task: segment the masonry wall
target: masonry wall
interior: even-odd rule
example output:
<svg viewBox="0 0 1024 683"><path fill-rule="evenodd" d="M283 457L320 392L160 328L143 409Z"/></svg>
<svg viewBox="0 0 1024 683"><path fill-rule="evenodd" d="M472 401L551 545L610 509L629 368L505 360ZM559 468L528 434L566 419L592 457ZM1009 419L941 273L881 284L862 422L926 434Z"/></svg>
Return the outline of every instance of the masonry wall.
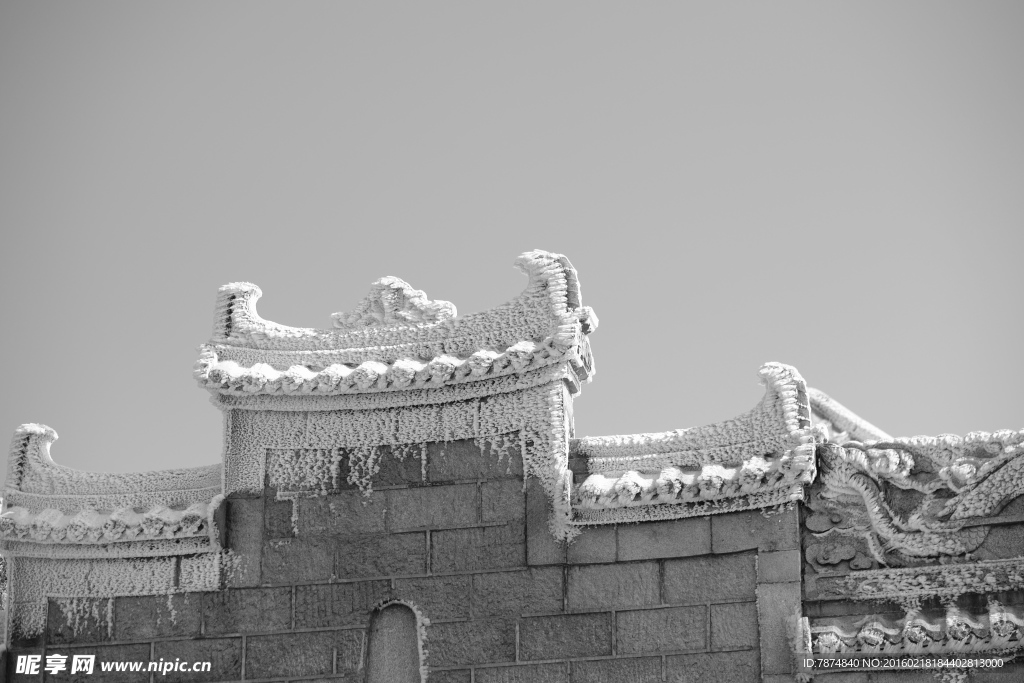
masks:
<svg viewBox="0 0 1024 683"><path fill-rule="evenodd" d="M370 496L347 484L331 493L281 501L269 486L261 495L232 495L227 501L227 544L235 554L259 560L241 565L222 591L74 602L51 600L46 631L39 639L13 643L12 655L94 653L101 660L211 661L211 672L155 674L153 681L362 681L372 609L390 599L413 603L427 619L425 648L431 683L659 681L756 681L789 671L789 649L781 623L799 608L789 597L800 576L796 511L767 516L750 512L665 522L589 528L570 546L556 544L548 530L547 498L532 478L524 490L521 454L513 450L499 459L472 440L428 444L425 460L384 458ZM107 674L102 681L150 681L151 674ZM11 680L100 680L43 674L35 677L12 676Z"/></svg>

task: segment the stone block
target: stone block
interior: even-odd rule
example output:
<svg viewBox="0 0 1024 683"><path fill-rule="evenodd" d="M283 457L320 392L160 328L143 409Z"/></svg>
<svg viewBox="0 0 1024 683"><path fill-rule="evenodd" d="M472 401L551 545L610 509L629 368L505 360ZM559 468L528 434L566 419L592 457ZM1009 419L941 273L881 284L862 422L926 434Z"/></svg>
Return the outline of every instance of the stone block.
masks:
<svg viewBox="0 0 1024 683"><path fill-rule="evenodd" d="M389 524L391 531L398 531L427 528L445 528L469 526L479 523L479 493L477 484L459 484L455 485L426 486L387 491Z"/></svg>
<svg viewBox="0 0 1024 683"><path fill-rule="evenodd" d="M608 563L616 561L617 555L616 525L601 525L584 528L581 534L569 543L566 552L566 561L570 564Z"/></svg>
<svg viewBox="0 0 1024 683"><path fill-rule="evenodd" d="M295 500L297 533L299 537L312 536L349 537L372 533L382 533L386 531L385 518L387 502L384 492L373 492L367 497L357 490L351 490L322 496L300 497Z"/></svg>
<svg viewBox="0 0 1024 683"><path fill-rule="evenodd" d="M709 555L698 557L668 560L664 564L664 600L670 604L695 604L754 598L756 582L755 557L753 553L729 555Z"/></svg>
<svg viewBox="0 0 1024 683"><path fill-rule="evenodd" d="M436 576L420 578L396 579L393 593L396 598L409 601L416 605L430 621L464 619L471 616L471 606L473 577L469 575L456 575L454 576Z"/></svg>
<svg viewBox="0 0 1024 683"><path fill-rule="evenodd" d="M110 599L102 598L50 598L47 602L47 618L46 623L47 645L81 643L98 643L112 640L113 629Z"/></svg>
<svg viewBox="0 0 1024 683"><path fill-rule="evenodd" d="M566 683L568 678L567 663L560 662L558 663L534 664L481 668L475 670L475 683ZM435 683L432 676L429 683Z"/></svg>
<svg viewBox="0 0 1024 683"><path fill-rule="evenodd" d="M760 552L757 556L757 583L781 583L801 580L801 573L802 559L800 550L788 550L773 552Z"/></svg>
<svg viewBox="0 0 1024 683"><path fill-rule="evenodd" d="M1024 680L1024 662L1016 661L1018 662L1007 662L1001 667L995 668L979 669L971 672L970 683L1012 683L1018 681Z"/></svg>
<svg viewBox="0 0 1024 683"><path fill-rule="evenodd" d="M827 673L815 671L814 678L814 683L870 683L868 672L849 672ZM794 679L792 675L769 675L764 677L762 683L792 683Z"/></svg>
<svg viewBox="0 0 1024 683"><path fill-rule="evenodd" d="M532 617L520 619L519 656L521 661L562 659L566 658L606 656L612 654L611 614L607 612L596 613Z"/></svg>
<svg viewBox="0 0 1024 683"><path fill-rule="evenodd" d="M730 553L753 549L769 552L800 549L798 511L794 509L766 515L760 510L753 510L711 515L712 539L712 548L714 553Z"/></svg>
<svg viewBox="0 0 1024 683"><path fill-rule="evenodd" d="M472 679L472 671L469 669L454 669L442 670L430 669L428 679L430 683L471 683Z"/></svg>
<svg viewBox="0 0 1024 683"><path fill-rule="evenodd" d="M489 481L482 483L480 487L481 507L481 522L506 522L512 520L523 519L526 515L526 500L521 479L503 479L505 480Z"/></svg>
<svg viewBox="0 0 1024 683"><path fill-rule="evenodd" d="M389 576L421 575L425 573L426 561L426 532L402 534L370 535L335 540L334 547L336 558L335 570L337 578L343 580Z"/></svg>
<svg viewBox="0 0 1024 683"><path fill-rule="evenodd" d="M611 565L581 566L570 567L568 573L567 600L567 610L572 611L599 609L622 609L656 605L660 604L659 575L659 565L653 561L639 563L623 563Z"/></svg>
<svg viewBox="0 0 1024 683"><path fill-rule="evenodd" d="M390 582L386 580L295 586L295 629L304 629L368 625L371 610L375 604L392 596Z"/></svg>
<svg viewBox="0 0 1024 683"><path fill-rule="evenodd" d="M144 662L143 667L147 667L150 660L150 645L146 644L128 644L85 647L49 647L45 655L60 655L66 657L64 661L65 670L55 674L45 673L45 680L63 683L91 683L96 680L113 683L149 683L150 675L147 671L135 672L102 672L100 663L109 662ZM71 674L73 658L77 655L91 655L95 657L92 674L81 671ZM44 680L38 676L13 676L11 680ZM46 666L46 657L41 660L41 670Z"/></svg>
<svg viewBox="0 0 1024 683"><path fill-rule="evenodd" d="M119 597L114 599L114 639L120 641L179 636L186 637L199 635L201 631L201 614L202 594L187 593L170 595Z"/></svg>
<svg viewBox="0 0 1024 683"><path fill-rule="evenodd" d="M760 636L760 647L761 669L763 674L790 674L792 667L792 657L789 638L792 620L801 611L801 593L799 581L789 583L763 584L757 587L757 607Z"/></svg>
<svg viewBox="0 0 1024 683"><path fill-rule="evenodd" d="M758 616L755 602L717 604L711 605L711 650L723 650L752 649L758 647Z"/></svg>
<svg viewBox="0 0 1024 683"><path fill-rule="evenodd" d="M278 500L273 496L267 496L264 500L264 519L265 539L271 539L290 538L294 537L294 522L293 518L294 506L294 500Z"/></svg>
<svg viewBox="0 0 1024 683"><path fill-rule="evenodd" d="M645 657L641 658L628 658L582 661L571 662L570 677L571 683L645 683L661 680L662 664L660 657Z"/></svg>
<svg viewBox="0 0 1024 683"><path fill-rule="evenodd" d="M761 683L758 654L756 650L698 654L676 655L666 657L665 662L668 683Z"/></svg>
<svg viewBox="0 0 1024 683"><path fill-rule="evenodd" d="M230 589L202 594L202 608L206 635L213 635L281 631L291 629L291 587L281 587L279 588L252 588Z"/></svg>
<svg viewBox="0 0 1024 683"><path fill-rule="evenodd" d="M522 458L518 446L507 449L505 455L491 448L489 442L483 442L483 449L474 439L462 439L448 442L433 442L428 444L427 459L428 482L437 482L493 480L504 478L523 478Z"/></svg>
<svg viewBox="0 0 1024 683"><path fill-rule="evenodd" d="M508 569L525 566L526 561L525 530L525 520L515 520L506 525L437 531L431 531L431 572L436 573L497 569Z"/></svg>
<svg viewBox="0 0 1024 683"><path fill-rule="evenodd" d="M526 523L527 545L527 561L529 565L539 565L564 564L566 560L566 544L555 539L549 530L550 507L548 498L539 479L531 477L526 480Z"/></svg>
<svg viewBox="0 0 1024 683"><path fill-rule="evenodd" d="M492 572L479 574L472 576L472 603L474 616L516 616L528 614L547 614L563 611L563 572L561 567L544 567L512 572Z"/></svg>
<svg viewBox="0 0 1024 683"><path fill-rule="evenodd" d="M333 672L336 650L339 661L351 662L358 661L363 645L363 629L254 636L247 637L245 659L247 679L328 675Z"/></svg>
<svg viewBox="0 0 1024 683"><path fill-rule="evenodd" d="M939 683L940 679L936 676L934 671L919 670L915 671L901 670L903 671L882 671L872 672L869 679L870 683ZM1016 683L1019 679L1009 679ZM971 683L976 683L973 679Z"/></svg>
<svg viewBox="0 0 1024 683"><path fill-rule="evenodd" d="M707 632L707 607L702 605L684 607L662 608L632 611L624 611L616 613L616 654L635 654L673 652L706 649Z"/></svg>
<svg viewBox="0 0 1024 683"><path fill-rule="evenodd" d="M242 638L208 638L188 640L164 641L156 641L154 648L153 660L173 661L177 659L194 662L211 662L210 672L171 672L158 678L162 683L183 683L221 681L233 681L241 678L242 649Z"/></svg>
<svg viewBox="0 0 1024 683"><path fill-rule="evenodd" d="M373 476L373 482L375 486L388 486L419 485L424 483L423 470L423 460L424 454L421 445L414 444L407 447L381 446L377 471ZM342 462L343 474L340 478L341 482L346 482L348 477L348 458L344 457Z"/></svg>
<svg viewBox="0 0 1024 683"><path fill-rule="evenodd" d="M264 500L260 498L238 498L233 495L223 502L226 507L226 546L233 552L236 559L233 571L228 574L227 581L228 585L234 587L256 586L261 583L260 564L260 556L264 540Z"/></svg>
<svg viewBox="0 0 1024 683"><path fill-rule="evenodd" d="M692 556L711 553L711 523L709 517L695 517L675 520L618 525L617 532L618 561L623 561Z"/></svg>
<svg viewBox="0 0 1024 683"><path fill-rule="evenodd" d="M427 644L430 664L439 667L452 667L476 664L510 662L515 660L516 652L516 630L514 621L501 619L478 620L430 624L427 628Z"/></svg>
<svg viewBox="0 0 1024 683"><path fill-rule="evenodd" d="M334 553L330 539L316 538L273 539L266 543L262 550L262 575L264 583L274 585L291 584L297 582L330 580L334 574ZM229 586L235 584L229 578Z"/></svg>

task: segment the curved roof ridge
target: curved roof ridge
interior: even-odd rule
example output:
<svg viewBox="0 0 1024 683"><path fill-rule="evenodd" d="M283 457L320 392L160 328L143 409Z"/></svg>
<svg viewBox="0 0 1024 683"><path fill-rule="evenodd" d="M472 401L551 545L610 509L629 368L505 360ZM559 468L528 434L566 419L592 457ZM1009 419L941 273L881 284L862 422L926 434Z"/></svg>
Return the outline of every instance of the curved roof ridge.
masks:
<svg viewBox="0 0 1024 683"><path fill-rule="evenodd" d="M56 431L46 425L30 423L21 425L16 429L12 438L8 462L8 477L5 497L9 503L21 493L45 497L84 496L132 496L136 498L141 494L149 494L155 498L163 494L181 491L197 491L220 490L221 464L143 472L114 473L94 472L79 470L56 463L50 454L50 446L58 437Z"/></svg>

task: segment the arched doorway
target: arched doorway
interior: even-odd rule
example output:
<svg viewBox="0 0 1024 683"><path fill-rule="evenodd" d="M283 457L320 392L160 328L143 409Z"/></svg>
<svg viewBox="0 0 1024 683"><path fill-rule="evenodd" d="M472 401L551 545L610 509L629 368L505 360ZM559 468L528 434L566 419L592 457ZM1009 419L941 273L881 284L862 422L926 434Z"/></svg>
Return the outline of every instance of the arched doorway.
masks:
<svg viewBox="0 0 1024 683"><path fill-rule="evenodd" d="M367 658L367 674L366 683L421 683L420 638L416 613L408 606L400 603L390 603L374 611L370 623Z"/></svg>

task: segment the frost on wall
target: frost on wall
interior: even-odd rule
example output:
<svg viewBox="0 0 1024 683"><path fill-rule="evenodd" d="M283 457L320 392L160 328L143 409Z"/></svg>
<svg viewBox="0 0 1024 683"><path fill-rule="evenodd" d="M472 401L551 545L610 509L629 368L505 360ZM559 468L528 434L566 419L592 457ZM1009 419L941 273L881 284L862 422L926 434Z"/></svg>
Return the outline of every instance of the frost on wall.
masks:
<svg viewBox="0 0 1024 683"><path fill-rule="evenodd" d="M679 518L779 505L802 499L804 486L814 478L814 441L805 384L795 368L771 362L759 370L767 392L757 407L736 419L701 427L654 434L580 438L577 452L587 457L590 474L577 490L572 501L577 524L589 524Z"/></svg>
<svg viewBox="0 0 1024 683"><path fill-rule="evenodd" d="M809 391L819 443L817 449L819 476L808 491L803 547L806 599L896 602L906 611L901 619L865 614L847 617L801 619L798 658L801 653L983 654L1013 657L1024 652L1024 614L1020 605L1004 605L1002 597L1024 589L1024 549L1018 539L991 545L987 541L993 529L1002 524L1020 524L1020 514L999 515L1024 497L1024 431L972 432L965 436L895 438L858 417L820 391ZM987 603L985 612L971 612L965 605Z"/></svg>
<svg viewBox="0 0 1024 683"><path fill-rule="evenodd" d="M335 330L291 328L261 319L254 308L261 291L248 283L227 285L219 291L213 340L203 348L195 369L198 382L214 394L215 404L226 411L225 493L261 491L267 476L281 497L335 490L344 481L369 493L384 457L422 459L427 444L463 439L477 439L483 457L490 457L513 437L523 454L525 474L541 479L552 503L552 531L561 539L575 534L569 523L567 403L594 374L587 334L597 327L597 317L582 305L576 272L564 256L537 251L524 254L515 263L530 279L523 294L494 309L456 319L453 304L434 302L396 277L379 280L352 314L335 314Z"/></svg>
<svg viewBox="0 0 1024 683"><path fill-rule="evenodd" d="M851 431L850 426L823 419L820 425L827 437L817 450L820 474L808 502L811 512L805 525L815 540L804 550L808 561L819 568L849 559L851 569L916 566L938 561L971 560L989 535L991 518L1024 492L1024 431L973 432L965 436L857 438L882 436L875 430ZM839 405L826 397L830 408Z"/></svg>
<svg viewBox="0 0 1024 683"><path fill-rule="evenodd" d="M0 516L0 546L7 559L10 583L7 618L13 632L27 637L39 632L45 624L47 598L65 598L68 617L83 616L81 599L172 592L194 586L215 588L220 582L219 546L209 533L221 486L221 465L175 470L121 474L82 472L56 464L48 451L58 434L44 425L28 424L20 426L12 437L3 512ZM202 568L185 575L185 566ZM176 565L181 576L175 580Z"/></svg>

